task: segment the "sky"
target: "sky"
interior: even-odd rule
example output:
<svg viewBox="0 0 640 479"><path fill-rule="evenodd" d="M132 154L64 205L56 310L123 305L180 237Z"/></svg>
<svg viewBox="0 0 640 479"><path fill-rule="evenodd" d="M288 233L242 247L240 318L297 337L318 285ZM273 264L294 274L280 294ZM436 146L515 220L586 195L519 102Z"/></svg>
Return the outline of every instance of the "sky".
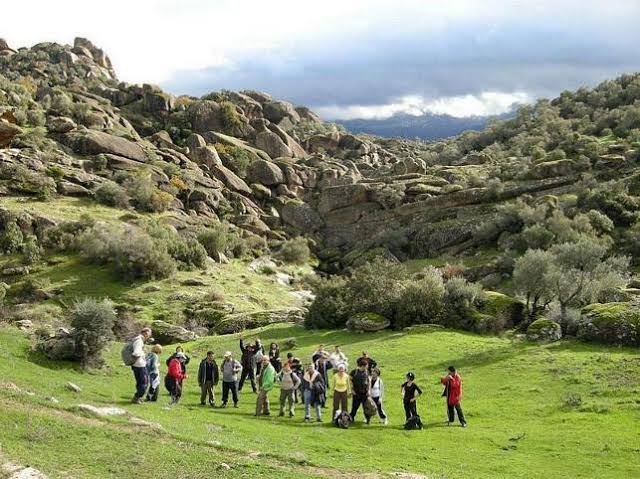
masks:
<svg viewBox="0 0 640 479"><path fill-rule="evenodd" d="M622 73L640 71L640 1L636 0L278 0L111 0L107 3L88 0L23 0L2 5L4 19L29 19L2 23L0 34L13 47L29 46L42 41L72 43L75 36L85 36L108 53L120 80L136 83L155 83L175 94L201 95L211 91L252 89L268 92L275 97L310 107L326 119L382 118L401 113L418 115L426 112L459 116L501 114L513 105L556 96L561 90L593 85Z"/></svg>

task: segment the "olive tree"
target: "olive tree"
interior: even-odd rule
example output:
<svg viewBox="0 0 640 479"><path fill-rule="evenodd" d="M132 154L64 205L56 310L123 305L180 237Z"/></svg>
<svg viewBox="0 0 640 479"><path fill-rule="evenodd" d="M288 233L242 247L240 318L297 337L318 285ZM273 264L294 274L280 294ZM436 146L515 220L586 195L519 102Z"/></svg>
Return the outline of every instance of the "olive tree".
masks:
<svg viewBox="0 0 640 479"><path fill-rule="evenodd" d="M549 275L552 269L554 260L553 256L550 252L538 249L528 249L524 255L516 260L513 275L513 280L516 291L525 298L525 304L527 312L527 324L533 322L539 312L544 310L553 299L553 293Z"/></svg>

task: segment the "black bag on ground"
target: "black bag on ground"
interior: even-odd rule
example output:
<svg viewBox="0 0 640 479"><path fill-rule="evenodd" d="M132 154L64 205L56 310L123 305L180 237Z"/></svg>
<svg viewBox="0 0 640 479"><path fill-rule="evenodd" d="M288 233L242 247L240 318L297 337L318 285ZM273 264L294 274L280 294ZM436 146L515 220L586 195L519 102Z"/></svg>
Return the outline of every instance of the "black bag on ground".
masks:
<svg viewBox="0 0 640 479"><path fill-rule="evenodd" d="M421 421L420 416L416 415L411 417L405 422L404 428L406 430L420 430L424 427Z"/></svg>
<svg viewBox="0 0 640 479"><path fill-rule="evenodd" d="M334 419L334 423L337 427L345 429L348 429L350 424L352 423L350 414L345 411L337 411Z"/></svg>

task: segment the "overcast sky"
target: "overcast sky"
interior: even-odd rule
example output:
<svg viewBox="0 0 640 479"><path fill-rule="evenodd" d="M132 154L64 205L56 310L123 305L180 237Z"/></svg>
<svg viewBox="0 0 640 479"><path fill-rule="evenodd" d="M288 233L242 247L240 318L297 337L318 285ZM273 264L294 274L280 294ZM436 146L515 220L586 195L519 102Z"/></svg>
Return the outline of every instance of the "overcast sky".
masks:
<svg viewBox="0 0 640 479"><path fill-rule="evenodd" d="M640 71L640 0L501 0L276 0L111 0L105 3L82 0L23 0L2 5L3 24L0 33L13 47L28 46L45 40L71 44L74 36L86 36L110 55L120 80L157 83L173 93L199 95L218 89L258 89L297 104L309 105L327 119L384 117L401 112L417 114L427 111L461 116L495 114L505 111L513 103L554 96L564 89L594 84L624 72Z"/></svg>

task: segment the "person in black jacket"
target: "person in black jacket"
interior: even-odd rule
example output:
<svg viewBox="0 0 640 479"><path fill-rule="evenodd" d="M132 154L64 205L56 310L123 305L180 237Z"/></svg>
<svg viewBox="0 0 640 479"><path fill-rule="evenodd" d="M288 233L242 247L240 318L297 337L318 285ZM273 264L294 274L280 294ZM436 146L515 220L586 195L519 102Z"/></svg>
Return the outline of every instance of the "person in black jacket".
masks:
<svg viewBox="0 0 640 479"><path fill-rule="evenodd" d="M411 417L418 416L416 403L417 399L422 393L422 391L416 383L415 385L415 377L414 373L410 372L406 374L406 382L402 384L401 389L406 418L408 421Z"/></svg>
<svg viewBox="0 0 640 479"><path fill-rule="evenodd" d="M250 344L245 346L243 339L240 339L241 358L240 362L242 366L242 371L239 383L238 384L238 391L241 391L245 381L248 377L250 379L253 392L256 393L256 373L254 361L256 349L254 345Z"/></svg>
<svg viewBox="0 0 640 479"><path fill-rule="evenodd" d="M208 395L208 402L211 407L215 407L215 396L214 389L219 380L219 369L214 357L213 351L208 351L206 358L201 361L198 373L198 383L201 389L201 397L200 399L201 405L205 405L205 401Z"/></svg>
<svg viewBox="0 0 640 479"><path fill-rule="evenodd" d="M274 342L270 344L269 352L268 353L270 362L276 371L276 374L280 372L282 368L282 364L280 358L280 352L279 345Z"/></svg>
<svg viewBox="0 0 640 479"><path fill-rule="evenodd" d="M373 358L369 357L368 353L364 350L361 357L357 359L357 365L358 363L359 365L360 361L365 361L367 364L367 371L370 376L371 376L373 369L377 368L377 363Z"/></svg>

